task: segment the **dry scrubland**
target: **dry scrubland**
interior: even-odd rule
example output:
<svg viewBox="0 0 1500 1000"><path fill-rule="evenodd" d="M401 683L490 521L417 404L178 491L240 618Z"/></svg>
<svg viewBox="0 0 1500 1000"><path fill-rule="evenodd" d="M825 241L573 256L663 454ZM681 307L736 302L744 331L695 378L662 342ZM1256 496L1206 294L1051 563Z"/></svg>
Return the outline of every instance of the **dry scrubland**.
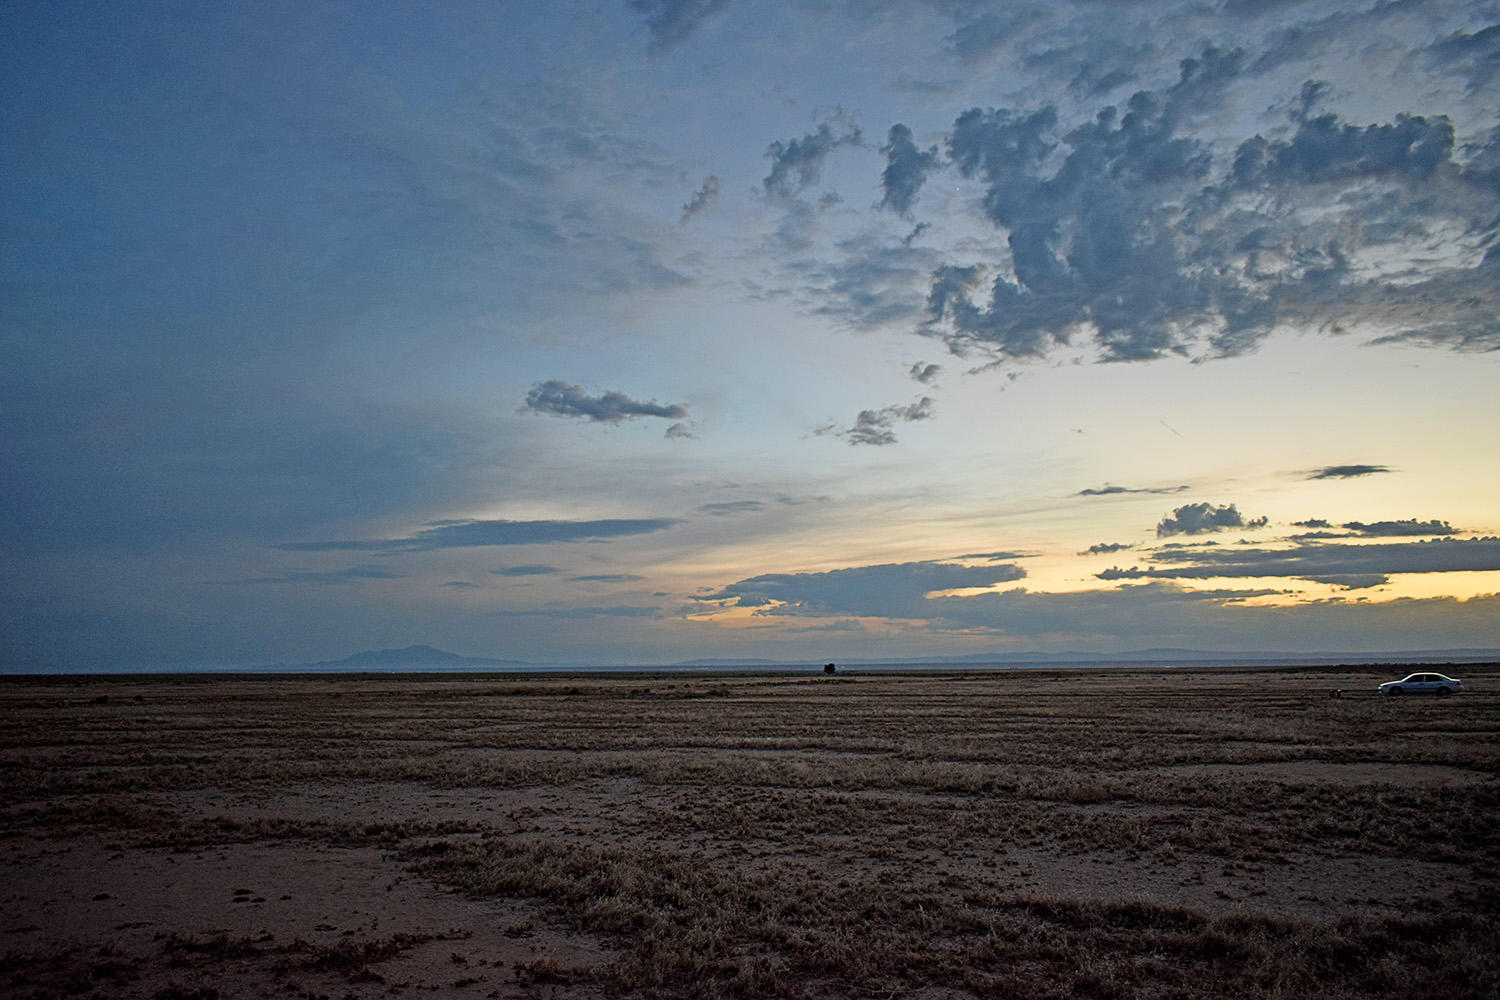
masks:
<svg viewBox="0 0 1500 1000"><path fill-rule="evenodd" d="M1492 997L1500 994L1500 668L1460 669L1475 693L1447 699L1378 700L1369 689L1400 671L977 673L943 676L141 678L0 682L0 993L13 997L753 996L864 997Z"/></svg>

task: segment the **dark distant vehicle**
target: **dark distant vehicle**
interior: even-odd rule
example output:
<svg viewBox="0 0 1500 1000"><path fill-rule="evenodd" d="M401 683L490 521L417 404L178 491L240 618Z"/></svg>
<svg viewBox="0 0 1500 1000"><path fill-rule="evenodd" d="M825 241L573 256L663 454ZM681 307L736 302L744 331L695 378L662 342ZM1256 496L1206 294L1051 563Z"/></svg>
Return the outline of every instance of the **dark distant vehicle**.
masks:
<svg viewBox="0 0 1500 1000"><path fill-rule="evenodd" d="M1463 682L1438 673L1414 673L1401 680L1379 684L1379 693L1383 695L1426 694L1434 694L1444 696L1464 690Z"/></svg>

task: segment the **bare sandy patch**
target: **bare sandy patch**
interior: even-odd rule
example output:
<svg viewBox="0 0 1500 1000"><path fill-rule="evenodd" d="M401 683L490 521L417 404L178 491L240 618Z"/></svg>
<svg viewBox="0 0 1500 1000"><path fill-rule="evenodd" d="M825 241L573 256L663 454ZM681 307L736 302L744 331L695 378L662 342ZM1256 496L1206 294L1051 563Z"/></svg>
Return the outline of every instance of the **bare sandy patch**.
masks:
<svg viewBox="0 0 1500 1000"><path fill-rule="evenodd" d="M184 995L210 988L225 996L377 995L419 990L423 995L487 997L531 981L534 969L596 969L608 964L612 953L594 938L566 932L548 920L537 902L515 899L469 899L410 875L386 851L277 842L223 845L192 852L120 847L85 838L60 843L26 838L5 841L6 884L0 903L8 923L0 929L0 949L7 953L9 996L45 998L73 991L77 986L106 987L110 995L152 997L177 985Z"/></svg>

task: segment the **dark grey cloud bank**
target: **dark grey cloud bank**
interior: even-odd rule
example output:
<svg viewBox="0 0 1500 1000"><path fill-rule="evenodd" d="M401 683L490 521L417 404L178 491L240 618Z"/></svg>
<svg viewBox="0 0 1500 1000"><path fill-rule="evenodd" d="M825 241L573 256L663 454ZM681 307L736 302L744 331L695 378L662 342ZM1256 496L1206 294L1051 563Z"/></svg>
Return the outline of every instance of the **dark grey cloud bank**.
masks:
<svg viewBox="0 0 1500 1000"><path fill-rule="evenodd" d="M958 172L983 182L986 218L1007 234L1012 260L991 278L978 266L940 268L929 292L927 329L957 348L976 348L1007 358L1038 357L1078 336L1092 336L1104 361L1144 360L1198 351L1225 357L1250 350L1280 322L1323 322L1347 316L1381 322L1391 338L1414 338L1457 346L1494 346L1500 330L1495 311L1493 263L1453 262L1425 283L1357 278L1352 260L1362 249L1397 249L1408 227L1457 222L1472 231L1496 211L1496 190L1488 177L1455 159L1454 127L1446 119L1400 115L1392 122L1358 126L1326 114L1302 119L1290 139L1246 138L1227 161L1182 126L1210 82L1237 74L1239 60L1225 58L1210 77L1185 70L1177 85L1163 93L1137 92L1122 109L1105 107L1093 122L1065 129L1052 105L1033 111L971 109L956 120L948 146ZM1424 317L1418 303L1436 304L1434 283L1471 285L1480 299L1455 307L1451 300ZM1336 230L1305 209L1312 199L1340 203L1345 226ZM1447 329L1460 321L1468 326L1462 335Z"/></svg>
<svg viewBox="0 0 1500 1000"><path fill-rule="evenodd" d="M1279 83L1281 97L1266 88L1274 70L1341 45L1401 14L1392 6L1302 24L1299 33L1257 35L1258 50L1210 44L1181 62L1176 82L1128 93L1162 58L1160 38L1133 45L1105 32L1021 55L1024 65L1049 76L1074 63L1074 102L968 109L955 117L941 151L919 149L908 126L894 125L885 144L880 207L905 214L919 207L917 194L936 172L949 171L979 184L981 217L1005 237L1008 253L983 260L949 254L927 274L920 330L962 354L975 353L1001 360L1039 359L1062 347L1089 347L1103 361L1228 357L1252 351L1277 327L1365 330L1377 340L1468 350L1500 349L1500 252L1494 245L1494 220L1500 213L1500 129L1460 137L1446 115L1395 110L1385 120L1353 121L1322 109L1331 88L1314 80ZM974 59L1047 14L1018 7L1014 13L964 20L954 37L955 52ZM1288 108L1287 128L1214 136L1205 128L1241 93ZM834 137L829 131L789 147L774 147L777 189L790 196L810 184ZM1489 30L1453 36L1428 51L1429 58L1479 78L1494 71L1495 36ZM885 290L887 322L904 321L919 292L894 284ZM825 309L867 326L872 310L834 297ZM1446 245L1421 239L1441 231L1462 234ZM855 267L868 253L850 254L837 267ZM804 161L814 166L806 177L790 170Z"/></svg>
<svg viewBox="0 0 1500 1000"><path fill-rule="evenodd" d="M1205 648L1267 648L1267 635L1287 649L1330 644L1376 649L1400 636L1422 636L1433 645L1486 644L1493 639L1493 615L1500 611L1500 595L1472 598L1401 599L1378 603L1333 599L1278 606L1247 604L1255 598L1284 593L1276 588L1194 590L1163 580L1067 593L1031 592L1021 588L963 596L926 597L935 590L991 585L1022 577L1019 567L989 567L1006 571L991 579L971 568L924 562L853 567L824 573L768 574L740 581L699 599L730 602L769 617L873 617L919 620L935 630L985 631L1017 637L1101 637L1110 643L1144 641L1175 645L1189 640ZM1358 575L1340 575L1339 580L1359 581Z"/></svg>
<svg viewBox="0 0 1500 1000"><path fill-rule="evenodd" d="M1125 568L1114 567L1095 575L1102 580L1143 579L1192 579L1285 577L1331 584L1352 589L1384 584L1392 574L1500 570L1500 538L1442 539L1413 542L1348 543L1303 540L1291 549L1242 546L1203 548L1156 548L1151 554L1152 566Z"/></svg>
<svg viewBox="0 0 1500 1000"><path fill-rule="evenodd" d="M416 552L460 548L600 541L661 531L680 523L677 519L667 518L646 519L609 519L586 521L544 520L524 521L502 520L461 520L438 522L407 537L390 539L316 541L285 543L276 547L290 551L323 551L356 550L387 552ZM498 572L502 575L528 575L531 571L541 572L545 567L518 567Z"/></svg>
<svg viewBox="0 0 1500 1000"><path fill-rule="evenodd" d="M580 417L591 421L616 424L635 417L657 417L669 419L680 419L687 416L687 408L680 404L662 404L635 400L617 390L607 391L600 395L590 396L579 386L554 379L535 384L528 394L522 409L532 412L572 417Z"/></svg>
<svg viewBox="0 0 1500 1000"><path fill-rule="evenodd" d="M939 562L926 561L909 563L872 565L815 573L767 574L743 580L699 598L704 601L729 601L733 606L776 609L776 613L828 615L851 614L898 618L924 618L930 614L930 592L961 588L986 587L1023 578L1026 571L1012 563L977 567Z"/></svg>

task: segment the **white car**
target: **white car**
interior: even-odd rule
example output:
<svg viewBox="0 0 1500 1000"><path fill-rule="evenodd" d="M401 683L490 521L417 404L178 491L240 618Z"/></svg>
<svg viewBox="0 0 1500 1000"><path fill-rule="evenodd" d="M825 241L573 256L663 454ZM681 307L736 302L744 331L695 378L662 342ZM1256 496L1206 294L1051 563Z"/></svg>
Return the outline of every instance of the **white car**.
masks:
<svg viewBox="0 0 1500 1000"><path fill-rule="evenodd" d="M1433 694L1444 696L1464 690L1463 682L1438 673L1414 673L1401 680L1383 683L1378 686L1381 695L1424 694Z"/></svg>

